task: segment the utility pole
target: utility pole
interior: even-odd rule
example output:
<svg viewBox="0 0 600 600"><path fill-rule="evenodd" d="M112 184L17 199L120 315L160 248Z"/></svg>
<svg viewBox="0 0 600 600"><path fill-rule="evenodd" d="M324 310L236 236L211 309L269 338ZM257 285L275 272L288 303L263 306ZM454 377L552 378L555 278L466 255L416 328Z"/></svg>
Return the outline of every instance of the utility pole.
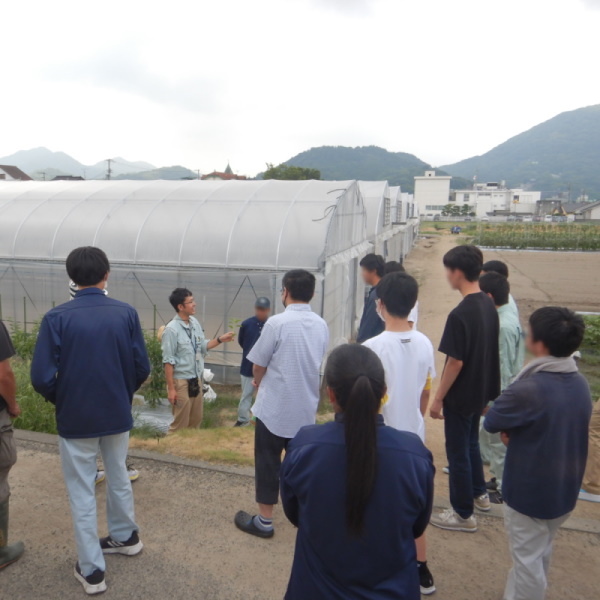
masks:
<svg viewBox="0 0 600 600"><path fill-rule="evenodd" d="M112 171L111 166L112 159L106 159L107 164L107 168L106 179L109 180L111 179L111 175Z"/></svg>
<svg viewBox="0 0 600 600"><path fill-rule="evenodd" d="M46 172L41 172L42 178L43 176L43 181L46 181Z"/></svg>
<svg viewBox="0 0 600 600"><path fill-rule="evenodd" d="M197 179L200 180L201 178L200 173L200 169L195 170L197 171L197 176L198 174Z"/></svg>

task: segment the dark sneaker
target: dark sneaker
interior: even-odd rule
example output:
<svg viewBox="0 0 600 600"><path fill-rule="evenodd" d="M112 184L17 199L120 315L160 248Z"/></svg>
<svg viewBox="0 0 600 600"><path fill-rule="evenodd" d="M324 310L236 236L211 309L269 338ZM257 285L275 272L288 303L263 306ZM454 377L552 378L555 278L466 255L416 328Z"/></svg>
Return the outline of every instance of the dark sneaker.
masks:
<svg viewBox="0 0 600 600"><path fill-rule="evenodd" d="M498 487L497 482L497 480L494 476L491 480L486 483L486 489L489 491L497 491Z"/></svg>
<svg viewBox="0 0 600 600"><path fill-rule="evenodd" d="M433 577L427 565L427 561L422 563L418 563L419 576L420 582L420 588L421 594L426 595L430 595L436 592L436 590Z"/></svg>
<svg viewBox="0 0 600 600"><path fill-rule="evenodd" d="M92 595L101 594L107 590L107 586L105 580L105 573L99 569L97 569L90 575L86 577L82 574L79 564L77 562L74 573L75 577L82 585L87 595Z"/></svg>
<svg viewBox="0 0 600 600"><path fill-rule="evenodd" d="M129 539L125 542L119 542L111 538L110 536L99 539L103 554L120 554L128 556L133 556L139 554L143 548L143 544L139 538L138 532L134 531Z"/></svg>
<svg viewBox="0 0 600 600"><path fill-rule="evenodd" d="M244 511L240 511L235 515L234 522L237 528L251 535L263 538L272 538L274 535L274 529L264 530L257 527L254 521L254 517Z"/></svg>
<svg viewBox="0 0 600 600"><path fill-rule="evenodd" d="M234 425L234 427L245 427L250 425L250 422L248 421L242 421L238 420Z"/></svg>
<svg viewBox="0 0 600 600"><path fill-rule="evenodd" d="M489 497L490 503L495 504L502 504L504 503L503 498L501 492L497 491L494 491L489 493Z"/></svg>

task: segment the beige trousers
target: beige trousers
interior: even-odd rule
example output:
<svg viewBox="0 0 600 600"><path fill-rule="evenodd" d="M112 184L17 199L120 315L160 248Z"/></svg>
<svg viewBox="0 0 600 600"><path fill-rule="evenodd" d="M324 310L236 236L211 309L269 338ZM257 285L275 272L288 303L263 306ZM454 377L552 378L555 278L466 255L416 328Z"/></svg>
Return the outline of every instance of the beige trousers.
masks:
<svg viewBox="0 0 600 600"><path fill-rule="evenodd" d="M176 379L175 384L177 395L176 404L172 407L174 419L169 428L168 434L172 434L182 429L189 428L198 428L202 422L203 414L203 401L202 386L198 396L190 398L188 391L188 380Z"/></svg>
<svg viewBox="0 0 600 600"><path fill-rule="evenodd" d="M595 404L590 423L589 432L589 444L588 459L582 487L587 492L593 494L600 495L600 399Z"/></svg>
<svg viewBox="0 0 600 600"><path fill-rule="evenodd" d="M7 500L10 494L10 490L8 482L8 475L11 468L16 462L16 445L13 438L13 430L12 421L6 409L0 411L0 502Z"/></svg>

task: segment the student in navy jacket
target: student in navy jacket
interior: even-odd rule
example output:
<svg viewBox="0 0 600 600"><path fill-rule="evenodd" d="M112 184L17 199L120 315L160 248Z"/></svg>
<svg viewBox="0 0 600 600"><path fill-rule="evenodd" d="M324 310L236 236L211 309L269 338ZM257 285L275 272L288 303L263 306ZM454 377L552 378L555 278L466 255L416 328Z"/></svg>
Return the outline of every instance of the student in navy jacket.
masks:
<svg viewBox="0 0 600 600"><path fill-rule="evenodd" d="M588 428L593 407L588 382L579 372L572 356L583 340L585 326L582 318L565 308L545 307L534 312L530 318L526 345L535 358L522 370L515 381L496 401L485 417L484 426L489 433L500 433L507 447L503 484L503 494L505 505L505 522L514 563L506 585L504 600L544 600L553 539L560 526L566 521L576 504L585 469L588 449Z"/></svg>
<svg viewBox="0 0 600 600"><path fill-rule="evenodd" d="M100 593L106 589L104 553L137 554L143 547L138 535L138 527L135 521L133 495L126 465L129 432L133 425L131 406L133 395L151 372L138 315L133 307L108 297L104 293L110 267L105 252L95 247L82 247L72 251L66 260L67 272L79 289L74 299L49 311L43 319L32 362L31 377L34 388L47 400L55 405L62 467L71 505L79 560L75 568L75 576L88 594ZM98 540L95 491L96 458L100 449L107 477L107 517L110 536Z"/></svg>
<svg viewBox="0 0 600 600"><path fill-rule="evenodd" d="M421 597L414 540L425 532L432 508L434 468L431 455L417 435L385 426L379 412L382 399L386 392L384 369L377 355L371 349L358 345L345 345L334 350L328 360L325 375L329 396L336 413L335 421L325 425L304 427L290 443L282 468L281 491L283 507L288 518L298 529L294 560L286 600L416 600Z"/></svg>

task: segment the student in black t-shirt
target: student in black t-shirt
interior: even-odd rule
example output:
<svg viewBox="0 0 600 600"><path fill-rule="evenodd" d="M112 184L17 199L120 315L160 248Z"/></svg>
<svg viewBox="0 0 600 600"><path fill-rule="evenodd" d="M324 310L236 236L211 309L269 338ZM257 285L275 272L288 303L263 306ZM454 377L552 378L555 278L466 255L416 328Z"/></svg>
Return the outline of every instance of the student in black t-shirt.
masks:
<svg viewBox="0 0 600 600"><path fill-rule="evenodd" d="M479 422L484 409L488 402L496 399L500 392L499 341L499 320L493 301L480 290L478 280L483 264L483 255L476 246L456 246L446 254L443 260L451 287L461 292L464 300L449 314L439 349L447 357L440 384L430 411L431 418L444 419L447 455L450 473L450 500L452 507L432 517L431 524L449 530L472 532L477 531L477 522L473 514L475 507L482 511L490 511L490 501L487 493L479 445Z"/></svg>
<svg viewBox="0 0 600 600"><path fill-rule="evenodd" d="M24 554L24 546L21 541L8 546L9 495L8 475L16 460L16 447L13 437L12 419L19 417L21 411L16 398L16 390L15 377L10 364L10 358L14 356L15 351L8 332L3 322L0 320L0 570L19 559Z"/></svg>

